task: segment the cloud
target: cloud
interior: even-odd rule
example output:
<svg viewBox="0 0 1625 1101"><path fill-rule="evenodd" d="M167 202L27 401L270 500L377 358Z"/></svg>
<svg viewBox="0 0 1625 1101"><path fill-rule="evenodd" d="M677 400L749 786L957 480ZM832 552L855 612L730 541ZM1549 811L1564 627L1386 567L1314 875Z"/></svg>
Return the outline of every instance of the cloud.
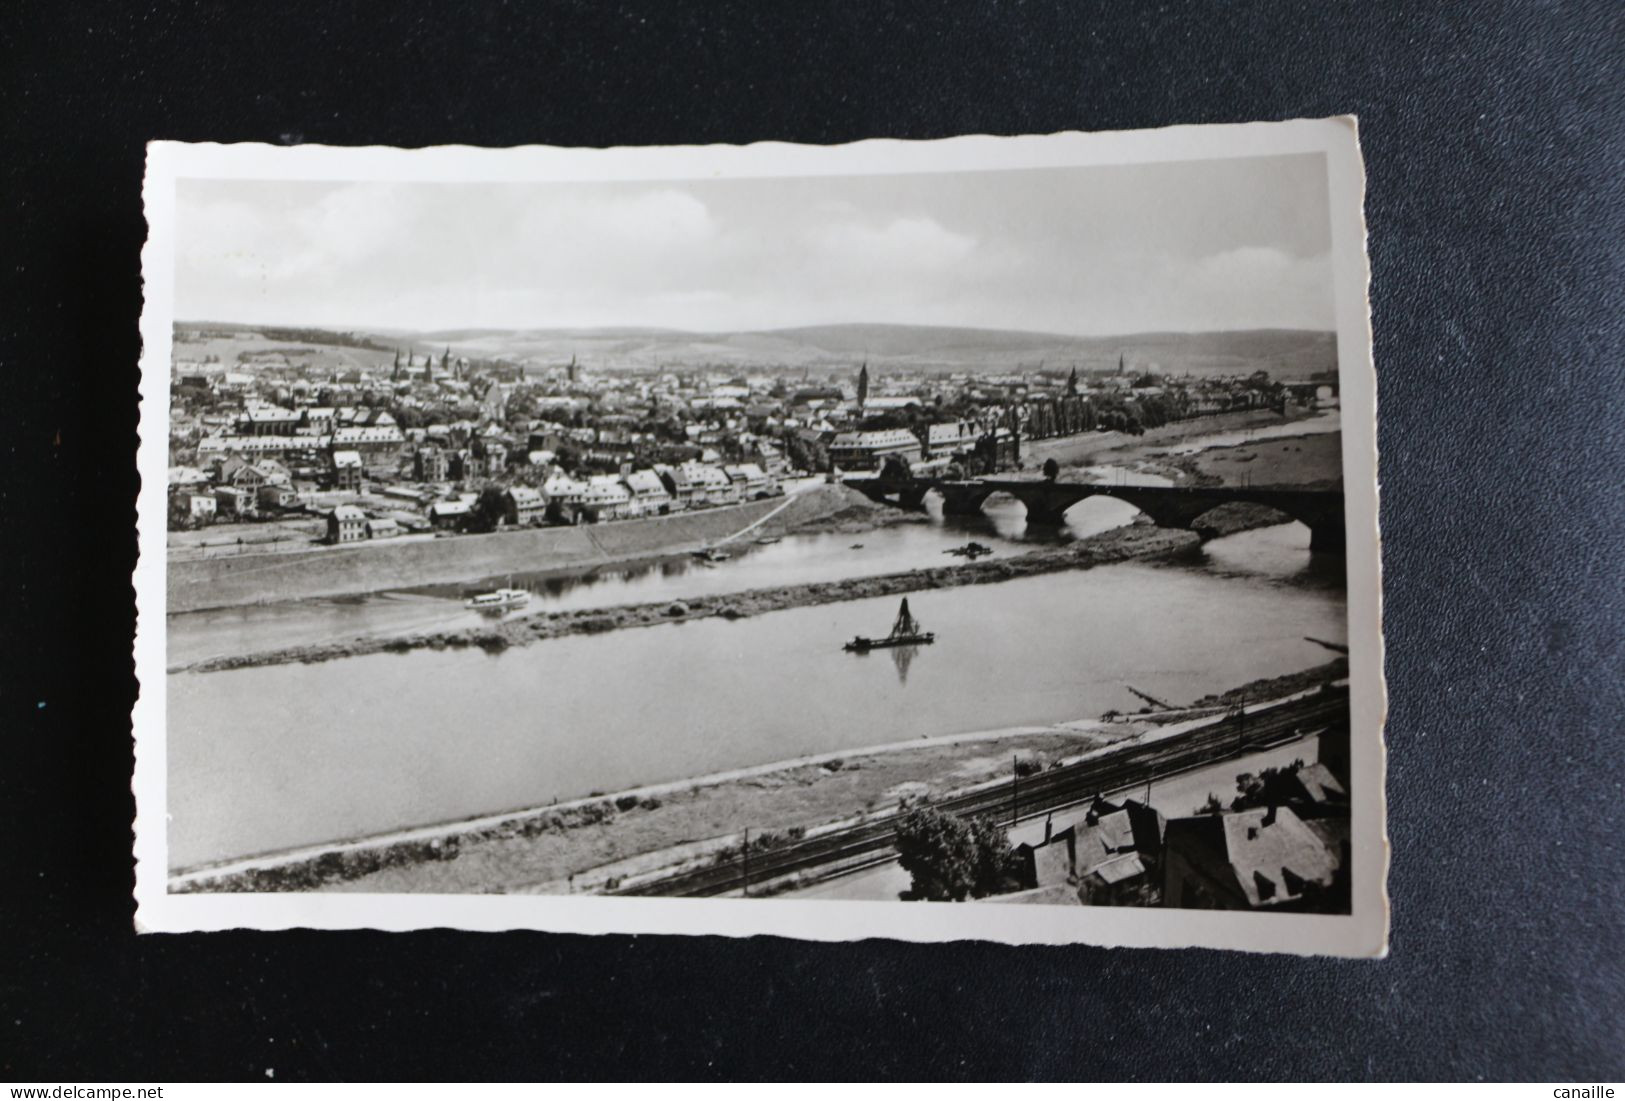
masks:
<svg viewBox="0 0 1625 1101"><path fill-rule="evenodd" d="M805 242L815 254L828 261L864 268L880 267L892 270L911 269L936 269L966 261L977 247L975 238L948 229L929 216L905 216L876 226L856 220L833 221L810 227L804 236Z"/></svg>
<svg viewBox="0 0 1625 1101"><path fill-rule="evenodd" d="M519 237L530 245L573 255L601 254L613 250L626 260L635 260L635 253L662 252L673 248L694 247L711 242L720 230L707 205L693 195L667 188L626 195L609 196L541 194L529 203L516 227ZM634 256L626 256L624 250L632 250Z"/></svg>
<svg viewBox="0 0 1625 1101"><path fill-rule="evenodd" d="M191 180L178 186L176 303L183 318L414 328L652 325L716 331L846 321L938 323L1096 333L1332 325L1330 264L1324 234L1324 168L1308 164L1288 173L1268 157L1258 163L879 177L583 183L345 183Z"/></svg>
<svg viewBox="0 0 1625 1101"><path fill-rule="evenodd" d="M1211 327L1220 327L1225 318L1234 319L1221 327L1262 326L1294 326L1312 323L1334 328L1330 254L1302 257L1274 247L1244 246L1200 258L1195 265L1186 267L1184 277L1179 280L1186 300L1199 316L1205 314Z"/></svg>

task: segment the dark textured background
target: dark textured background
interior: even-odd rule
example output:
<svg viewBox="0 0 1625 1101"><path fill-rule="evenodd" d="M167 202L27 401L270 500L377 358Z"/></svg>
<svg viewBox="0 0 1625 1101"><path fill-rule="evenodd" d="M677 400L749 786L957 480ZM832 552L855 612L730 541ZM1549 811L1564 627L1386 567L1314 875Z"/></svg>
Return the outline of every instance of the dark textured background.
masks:
<svg viewBox="0 0 1625 1101"><path fill-rule="evenodd" d="M1625 1078L1622 858L1621 465L1622 5L1588 4L824 4L600 4L245 5L231 14L197 5L22 3L0 23L0 174L5 187L0 355L0 546L5 568L0 665L0 1079L322 1078L603 1076L1298 1077ZM1360 115L1367 169L1381 424L1394 918L1390 959L1334 963L1213 953L532 935L227 934L136 938L130 930L131 592L143 143L149 139L581 145L919 138L1345 114Z"/></svg>

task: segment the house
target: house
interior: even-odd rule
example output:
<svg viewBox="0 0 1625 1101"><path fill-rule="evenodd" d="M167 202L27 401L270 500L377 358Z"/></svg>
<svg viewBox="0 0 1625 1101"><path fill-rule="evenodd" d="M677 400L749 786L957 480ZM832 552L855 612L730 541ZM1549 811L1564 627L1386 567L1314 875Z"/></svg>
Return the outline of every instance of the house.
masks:
<svg viewBox="0 0 1625 1101"><path fill-rule="evenodd" d="M900 412L919 407L921 403L919 397L904 395L893 395L891 396L871 396L859 404L860 408L868 413L883 412Z"/></svg>
<svg viewBox="0 0 1625 1101"><path fill-rule="evenodd" d="M789 464L781 448L771 442L763 441L757 444L757 451L761 465L769 478L775 481L787 473L789 469Z"/></svg>
<svg viewBox="0 0 1625 1101"><path fill-rule="evenodd" d="M276 511L297 508L300 504L299 496L292 485L284 482L276 483L268 482L260 486L256 499L259 508Z"/></svg>
<svg viewBox="0 0 1625 1101"><path fill-rule="evenodd" d="M624 476L624 481L631 494L636 512L641 515L667 514L671 511L672 499L658 473L651 469L632 471Z"/></svg>
<svg viewBox="0 0 1625 1101"><path fill-rule="evenodd" d="M724 472L735 486L739 500L752 500L771 496L778 487L771 482L763 470L755 463L724 466Z"/></svg>
<svg viewBox="0 0 1625 1101"><path fill-rule="evenodd" d="M351 505L342 505L335 508L327 517L328 526L327 541L334 544L357 542L367 539L367 517L361 509Z"/></svg>
<svg viewBox="0 0 1625 1101"><path fill-rule="evenodd" d="M695 489L686 472L681 466L658 465L653 468L661 479L671 501L670 507L671 511L682 511L692 507Z"/></svg>
<svg viewBox="0 0 1625 1101"><path fill-rule="evenodd" d="M245 407L237 422L238 433L247 436L293 436L301 420L300 413L282 407L250 401Z"/></svg>
<svg viewBox="0 0 1625 1101"><path fill-rule="evenodd" d="M1028 889L1069 885L1083 903L1094 905L1151 905L1158 882L1153 874L1160 861L1164 820L1155 809L1131 799L1119 805L1097 797L1082 817L1055 830L1053 821L1047 821L1045 839L1036 845L1027 842L1015 848L1020 878Z"/></svg>
<svg viewBox="0 0 1625 1101"><path fill-rule="evenodd" d="M548 502L547 512L549 519L559 523L576 524L582 520L582 507L588 492L588 483L556 472L543 483L542 491Z"/></svg>
<svg viewBox="0 0 1625 1101"><path fill-rule="evenodd" d="M631 492L618 475L594 475L589 478L580 505L581 512L592 522L619 519L633 514L633 501Z"/></svg>
<svg viewBox="0 0 1625 1101"><path fill-rule="evenodd" d="M480 443L486 470L494 475L500 472L506 467L508 458L508 448L504 443L492 438L485 438Z"/></svg>
<svg viewBox="0 0 1625 1101"><path fill-rule="evenodd" d="M290 481L286 468L270 459L262 459L251 462L239 456L229 456L220 464L218 478L219 482L250 494L257 494L260 488L268 484L284 484Z"/></svg>
<svg viewBox="0 0 1625 1101"><path fill-rule="evenodd" d="M1283 780L1289 791L1285 800L1295 806L1301 816L1313 816L1324 810L1334 809L1343 814L1347 813L1348 797L1345 789L1326 764L1317 762L1297 769Z"/></svg>
<svg viewBox="0 0 1625 1101"><path fill-rule="evenodd" d="M975 423L968 421L957 421L941 424L928 425L925 446L926 455L933 458L953 455L959 452L967 452L971 450L982 433Z"/></svg>
<svg viewBox="0 0 1625 1101"><path fill-rule="evenodd" d="M169 467L167 480L168 486L172 489L194 488L209 484L210 478L206 472L196 467L183 466Z"/></svg>
<svg viewBox="0 0 1625 1101"><path fill-rule="evenodd" d="M553 425L545 425L533 429L529 434L527 443L528 449L533 451L540 450L556 452L567 442L568 438L561 427Z"/></svg>
<svg viewBox="0 0 1625 1101"><path fill-rule="evenodd" d="M687 462L680 466L692 488L691 501L694 506L738 503L738 490L734 483L721 468L707 463Z"/></svg>
<svg viewBox="0 0 1625 1101"><path fill-rule="evenodd" d="M426 514L431 526L438 529L451 529L460 527L472 512L473 497L450 500L436 501L427 508Z"/></svg>
<svg viewBox="0 0 1625 1101"><path fill-rule="evenodd" d="M365 521L365 531L367 539L379 539L396 537L404 534L404 530L396 520L391 518L372 518Z"/></svg>
<svg viewBox="0 0 1625 1101"><path fill-rule="evenodd" d="M242 519L257 516L257 499L255 491L231 486L218 486L214 492L216 503L216 512L218 516Z"/></svg>
<svg viewBox="0 0 1625 1101"><path fill-rule="evenodd" d="M1136 851L1116 855L1096 865L1078 878L1078 898L1087 905L1151 905L1155 884L1145 857Z"/></svg>
<svg viewBox="0 0 1625 1101"><path fill-rule="evenodd" d="M369 468L378 469L392 468L399 460L405 444L405 438L398 426L392 422L387 424L357 425L336 428L329 440L332 449L354 451L360 454Z"/></svg>
<svg viewBox="0 0 1625 1101"><path fill-rule="evenodd" d="M429 482L443 482L448 479L449 465L445 451L437 447L427 446L418 449L414 457L414 473L417 480Z"/></svg>
<svg viewBox="0 0 1625 1101"><path fill-rule="evenodd" d="M331 463L330 480L332 488L343 491L354 492L361 492L364 468L361 455L355 451L336 451L331 454Z"/></svg>
<svg viewBox="0 0 1625 1101"><path fill-rule="evenodd" d="M503 492L504 522L511 526L536 526L545 522L548 502L545 496L536 489L522 486L513 486Z"/></svg>
<svg viewBox="0 0 1625 1101"><path fill-rule="evenodd" d="M217 515L218 501L212 492L203 492L187 487L182 487L171 492L170 499L174 510L183 512L192 519L202 521L212 520Z"/></svg>
<svg viewBox="0 0 1625 1101"><path fill-rule="evenodd" d="M905 429L843 432L837 435L830 445L830 458L835 465L847 469L876 469L888 458L895 456L910 464L919 461L923 453L920 441L913 433Z"/></svg>
<svg viewBox="0 0 1625 1101"><path fill-rule="evenodd" d="M1313 829L1288 806L1270 806L1170 820L1167 824L1163 865L1163 906L1175 908L1252 910L1315 910L1345 864L1346 854L1328 838L1336 836L1329 828Z"/></svg>

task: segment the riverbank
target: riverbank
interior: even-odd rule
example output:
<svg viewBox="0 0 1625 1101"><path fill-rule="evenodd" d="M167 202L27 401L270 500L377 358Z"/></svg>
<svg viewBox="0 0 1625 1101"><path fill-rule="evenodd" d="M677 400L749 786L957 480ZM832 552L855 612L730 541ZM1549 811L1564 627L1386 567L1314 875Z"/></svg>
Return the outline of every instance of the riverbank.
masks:
<svg viewBox="0 0 1625 1101"><path fill-rule="evenodd" d="M1154 450L1148 453L1148 460L1162 463L1179 484L1207 486L1227 485L1280 486L1308 489L1336 488L1342 484L1341 432L1324 432L1307 435L1279 437L1236 445L1208 448L1189 455L1163 456Z"/></svg>
<svg viewBox="0 0 1625 1101"><path fill-rule="evenodd" d="M434 585L457 584L509 573L575 570L618 565L687 553L749 533L754 536L778 534L860 508L861 495L837 485L817 485L789 496L672 515L598 524L355 544L298 554L208 558L168 562L168 612L175 613L276 602L353 596Z"/></svg>
<svg viewBox="0 0 1625 1101"><path fill-rule="evenodd" d="M1008 776L1013 755L1039 769L1134 740L1165 725L1132 716L1124 722L1077 721L980 732L814 756L524 810L238 862L176 875L169 889L178 892L343 890L377 893L561 893L601 889L616 880L685 861L708 858L740 842L740 832L749 825L757 842L796 837L818 828L895 808L900 799L946 795ZM1336 678L1347 666L1334 662L1287 677L1253 682L1223 695L1227 701L1269 699Z"/></svg>
<svg viewBox="0 0 1625 1101"><path fill-rule="evenodd" d="M1097 465L1108 461L1129 466L1149 454L1204 437L1259 428L1272 428L1308 419L1312 414L1305 412L1284 415L1263 408L1221 413L1177 422L1146 430L1141 436L1112 431L1095 431L1069 437L1023 441L1023 461L1030 470L1036 468L1052 457L1062 467Z"/></svg>
<svg viewBox="0 0 1625 1101"><path fill-rule="evenodd" d="M1195 548L1200 540L1194 533L1135 523L1072 543L1042 548L1020 555L838 581L806 583L688 599L549 613L462 629L354 639L214 658L170 668L168 672L204 673L258 666L321 662L369 654L475 648L494 653L548 639L716 617L740 619L785 609L1001 581L1128 560L1171 556ZM1266 511L1235 521L1256 526L1281 522L1276 514Z"/></svg>

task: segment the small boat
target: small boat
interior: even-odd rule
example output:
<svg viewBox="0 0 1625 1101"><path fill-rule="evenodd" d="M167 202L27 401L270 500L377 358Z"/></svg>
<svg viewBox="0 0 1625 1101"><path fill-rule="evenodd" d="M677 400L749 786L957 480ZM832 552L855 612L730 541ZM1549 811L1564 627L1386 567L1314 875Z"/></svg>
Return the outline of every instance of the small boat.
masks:
<svg viewBox="0 0 1625 1101"><path fill-rule="evenodd" d="M853 543L849 549L855 550L864 548L864 543Z"/></svg>
<svg viewBox="0 0 1625 1101"><path fill-rule="evenodd" d="M491 592L478 594L465 600L465 607L473 610L485 612L499 612L523 606L529 602L531 595L526 589L502 588Z"/></svg>
<svg viewBox="0 0 1625 1101"><path fill-rule="evenodd" d="M907 598L904 598L890 635L876 640L863 636L857 636L842 648L849 652L866 652L872 649L929 644L934 642L934 633L923 631L918 621L911 615Z"/></svg>
<svg viewBox="0 0 1625 1101"><path fill-rule="evenodd" d="M959 547L948 548L943 553L955 556L964 557L971 561L979 557L995 553L991 547L973 541Z"/></svg>
<svg viewBox="0 0 1625 1101"><path fill-rule="evenodd" d="M755 542L759 545L771 545L779 543L783 537L777 536L764 536L756 539Z"/></svg>
<svg viewBox="0 0 1625 1101"><path fill-rule="evenodd" d="M713 548L705 548L705 549L693 552L693 557L701 562L714 563L729 560L732 556L727 552Z"/></svg>

